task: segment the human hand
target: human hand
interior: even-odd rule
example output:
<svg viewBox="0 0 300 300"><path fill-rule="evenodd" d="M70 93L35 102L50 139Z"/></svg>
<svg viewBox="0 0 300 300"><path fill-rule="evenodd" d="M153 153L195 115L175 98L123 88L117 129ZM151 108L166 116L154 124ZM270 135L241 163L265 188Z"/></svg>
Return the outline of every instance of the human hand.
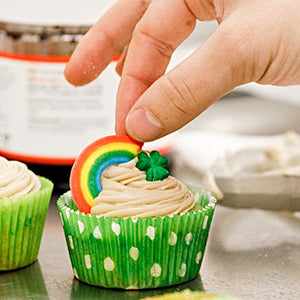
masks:
<svg viewBox="0 0 300 300"><path fill-rule="evenodd" d="M127 48L117 66L117 70L121 77L117 98L116 119L116 131L118 135L127 133L137 140L146 141L157 139L182 127L193 119L214 102L238 85L253 81L263 84L282 85L300 84L300 0L294 0L144 0L119 0L91 29L79 44L65 70L65 75L68 81L77 86L89 83L99 75L121 49ZM203 20L217 19L220 26L198 50L168 73L164 74L173 51L189 36L195 27L196 19ZM88 68L88 64L93 64L95 68Z"/></svg>

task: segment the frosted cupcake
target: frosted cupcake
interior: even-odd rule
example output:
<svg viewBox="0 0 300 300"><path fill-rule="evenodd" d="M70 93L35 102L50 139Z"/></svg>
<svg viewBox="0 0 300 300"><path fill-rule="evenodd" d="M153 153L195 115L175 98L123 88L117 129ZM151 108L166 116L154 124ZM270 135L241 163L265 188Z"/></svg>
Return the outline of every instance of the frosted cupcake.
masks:
<svg viewBox="0 0 300 300"><path fill-rule="evenodd" d="M195 207L196 201L195 197L191 191L183 184L173 177L168 175L168 171L165 169L166 178L160 177L155 180L146 180L147 173L138 169L139 163L143 163L143 158L148 159L148 154L141 152L139 156L140 160L136 158L126 163L110 166L103 172L101 180L102 190L94 200L94 204L90 211L92 215L117 218L120 217L126 218L131 217L135 218L160 217L177 215L186 213ZM163 159L158 152L151 152L159 158Z"/></svg>
<svg viewBox="0 0 300 300"><path fill-rule="evenodd" d="M48 207L51 196L53 185L50 181L44 178L36 176L33 172L29 170L25 164L17 161L7 161L4 157L0 157L0 271L16 269L30 264L36 260L38 253Z"/></svg>
<svg viewBox="0 0 300 300"><path fill-rule="evenodd" d="M58 206L61 216L74 274L79 280L94 285L111 288L140 289L168 286L185 282L192 279L198 275L204 252L215 203L215 199L209 194L199 188L184 185L170 175L165 168L167 160L156 151L149 154L141 151L139 147L127 155L127 159L121 159L120 151L125 151L124 143L136 143L127 137L110 137L108 152L103 149L107 137L97 141L86 148L76 161L71 174L71 183L72 193L65 193L58 201ZM90 195L96 195L91 204ZM119 144L114 151L112 145ZM83 172L88 165L89 172Z"/></svg>

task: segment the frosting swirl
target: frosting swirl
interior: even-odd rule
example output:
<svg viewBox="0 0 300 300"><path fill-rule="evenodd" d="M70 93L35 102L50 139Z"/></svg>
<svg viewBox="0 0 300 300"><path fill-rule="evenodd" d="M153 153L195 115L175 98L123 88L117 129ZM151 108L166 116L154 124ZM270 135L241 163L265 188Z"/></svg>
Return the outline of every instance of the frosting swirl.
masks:
<svg viewBox="0 0 300 300"><path fill-rule="evenodd" d="M140 217L171 216L175 214L186 213L194 207L195 203L195 196L188 190L186 186L170 175L166 179L157 181L146 181L146 174L135 167L138 158L135 158L129 162L117 165L113 165L109 167L103 172L101 180L102 186L102 190L94 200L94 205L91 210L91 214L108 217Z"/></svg>
<svg viewBox="0 0 300 300"><path fill-rule="evenodd" d="M39 190L41 185L39 179L33 172L28 169L26 165L20 162L16 161L9 161L3 157L0 156L0 201L4 197L9 197L16 196L24 194L33 193Z"/></svg>

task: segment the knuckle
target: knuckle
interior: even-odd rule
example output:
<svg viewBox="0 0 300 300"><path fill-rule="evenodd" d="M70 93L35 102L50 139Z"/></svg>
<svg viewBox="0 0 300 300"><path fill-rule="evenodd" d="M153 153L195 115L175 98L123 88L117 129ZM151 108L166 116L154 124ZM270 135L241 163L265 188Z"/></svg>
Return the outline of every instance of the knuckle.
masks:
<svg viewBox="0 0 300 300"><path fill-rule="evenodd" d="M150 4L152 0L139 0L139 1L144 9L147 9Z"/></svg>
<svg viewBox="0 0 300 300"><path fill-rule="evenodd" d="M124 72L122 75L123 78L129 78L134 80L135 81L142 83L144 86L149 87L153 84L153 81L149 80L148 80L145 78L144 78L138 74L130 73Z"/></svg>
<svg viewBox="0 0 300 300"><path fill-rule="evenodd" d="M215 8L214 4L212 0L196 0L198 1L192 0L184 0L184 2L186 6L193 15L198 19L202 21L215 19L214 18L216 17Z"/></svg>
<svg viewBox="0 0 300 300"><path fill-rule="evenodd" d="M170 73L165 75L164 85L163 87L165 100L169 102L170 109L177 111L180 115L184 114L188 117L197 115L198 108L197 101L188 84L183 78L175 76Z"/></svg>
<svg viewBox="0 0 300 300"><path fill-rule="evenodd" d="M160 54L169 58L170 58L174 51L175 51L175 47L172 44L168 43L157 37L153 36L151 28L147 28L145 24L143 27L138 25L134 33L134 36L139 36L146 41L149 45L149 47L152 47L157 50Z"/></svg>
<svg viewBox="0 0 300 300"><path fill-rule="evenodd" d="M251 28L243 28L237 32L236 30L228 29L222 32L223 36L221 41L222 47L222 56L225 61L229 62L228 67L228 71L233 82L237 82L239 84L246 82L254 76L255 71L254 67L255 47L252 42L253 38L251 32Z"/></svg>

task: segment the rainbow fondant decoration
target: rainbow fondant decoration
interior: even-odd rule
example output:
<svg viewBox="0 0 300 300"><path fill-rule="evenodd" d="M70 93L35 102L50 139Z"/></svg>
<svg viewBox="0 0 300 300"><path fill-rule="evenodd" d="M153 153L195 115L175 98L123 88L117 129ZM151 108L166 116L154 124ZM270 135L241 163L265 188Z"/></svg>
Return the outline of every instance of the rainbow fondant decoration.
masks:
<svg viewBox="0 0 300 300"><path fill-rule="evenodd" d="M115 136L108 136L95 141L83 150L76 160L72 168L70 179L70 185L73 198L79 210L85 213L90 213L91 208L93 205L94 198L101 192L101 176L104 169L111 165L127 162L134 158L139 152L143 144L132 140L129 136L121 135L117 135Z"/></svg>

